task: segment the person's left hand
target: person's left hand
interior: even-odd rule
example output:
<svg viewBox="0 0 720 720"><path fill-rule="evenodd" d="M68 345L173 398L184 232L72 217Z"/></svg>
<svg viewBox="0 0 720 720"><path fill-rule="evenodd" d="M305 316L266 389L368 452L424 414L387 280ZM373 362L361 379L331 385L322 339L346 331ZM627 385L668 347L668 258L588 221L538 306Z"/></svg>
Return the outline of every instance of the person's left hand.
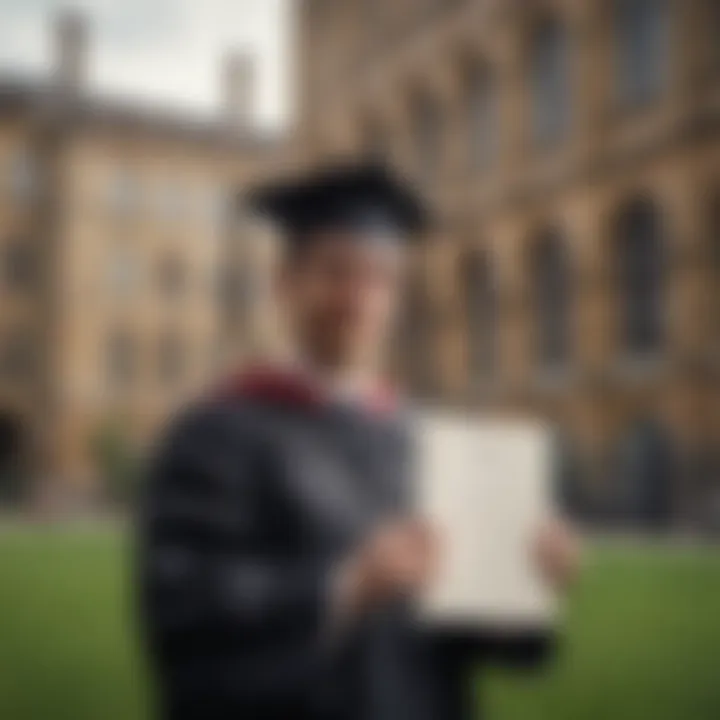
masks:
<svg viewBox="0 0 720 720"><path fill-rule="evenodd" d="M581 551L581 545L579 537L567 522L556 518L543 526L535 538L534 553L539 568L546 580L558 590L566 590L577 576L580 567Z"/></svg>

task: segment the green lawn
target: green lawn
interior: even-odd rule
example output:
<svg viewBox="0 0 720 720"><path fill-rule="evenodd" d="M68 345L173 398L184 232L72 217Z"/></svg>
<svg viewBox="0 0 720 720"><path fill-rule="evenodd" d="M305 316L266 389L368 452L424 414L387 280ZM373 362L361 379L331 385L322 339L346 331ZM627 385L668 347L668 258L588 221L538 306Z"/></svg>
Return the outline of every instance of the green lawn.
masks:
<svg viewBox="0 0 720 720"><path fill-rule="evenodd" d="M615 548L594 552L568 607L567 638L557 662L540 675L519 675L493 669L480 680L491 720L711 720L720 719L720 550ZM144 717L149 694L135 640L127 578L127 546L121 534L108 530L45 531L18 529L0 531L0 719L5 720L136 720Z"/></svg>

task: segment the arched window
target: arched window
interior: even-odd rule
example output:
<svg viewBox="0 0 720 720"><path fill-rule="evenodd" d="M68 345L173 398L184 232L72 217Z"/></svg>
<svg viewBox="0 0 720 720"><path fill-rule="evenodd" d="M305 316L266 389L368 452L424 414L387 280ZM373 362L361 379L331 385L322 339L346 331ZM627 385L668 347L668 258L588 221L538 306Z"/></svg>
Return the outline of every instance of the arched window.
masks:
<svg viewBox="0 0 720 720"><path fill-rule="evenodd" d="M371 119L366 121L361 130L361 142L363 155L371 159L380 160L387 160L390 151L387 134L386 130L378 120Z"/></svg>
<svg viewBox="0 0 720 720"><path fill-rule="evenodd" d="M137 368L137 348L134 337L129 331L122 329L113 331L107 341L107 374L111 387L115 386L119 387L128 385L134 378Z"/></svg>
<svg viewBox="0 0 720 720"><path fill-rule="evenodd" d="M386 22L386 12L385 3L380 0L366 0L361 4L363 27L363 32L365 40L365 50L369 54L378 49L378 41L383 38Z"/></svg>
<svg viewBox="0 0 720 720"><path fill-rule="evenodd" d="M474 253L463 265L462 285L467 323L468 373L472 384L479 379L485 379L495 371L497 356L497 295L495 277L486 255Z"/></svg>
<svg viewBox="0 0 720 720"><path fill-rule="evenodd" d="M3 282L9 288L13 290L26 290L32 285L35 278L35 260L31 245L27 238L20 238L15 240L11 240L4 250Z"/></svg>
<svg viewBox="0 0 720 720"><path fill-rule="evenodd" d="M580 445L578 439L574 437L571 431L565 427L555 427L552 436L552 453L551 468L555 501L564 514L574 519L581 520L590 514L591 510L585 487L585 468L584 459L579 449Z"/></svg>
<svg viewBox="0 0 720 720"><path fill-rule="evenodd" d="M571 288L569 261L564 240L557 231L548 231L535 243L531 255L531 299L534 316L534 326L536 341L536 357L540 366L545 369L557 369L566 366L570 354Z"/></svg>
<svg viewBox="0 0 720 720"><path fill-rule="evenodd" d="M110 207L112 212L119 217L126 217L138 212L141 206L142 194L138 177L130 170L126 168L117 168L111 177L108 189Z"/></svg>
<svg viewBox="0 0 720 720"><path fill-rule="evenodd" d="M245 262L230 262L224 264L219 271L219 281L220 301L225 319L234 325L239 324L247 318L252 308L258 305L264 296L263 290L264 286L259 271L253 272L253 268Z"/></svg>
<svg viewBox="0 0 720 720"><path fill-rule="evenodd" d="M414 132L414 140L418 172L420 179L425 182L433 182L440 167L442 146L441 145L441 113L439 105L426 95L420 95L414 100L412 108Z"/></svg>
<svg viewBox="0 0 720 720"><path fill-rule="evenodd" d="M670 3L666 0L615 0L616 35L614 44L616 48L617 56L616 68L619 96L622 103L629 106L640 105L653 101L662 93L667 81L670 50Z"/></svg>
<svg viewBox="0 0 720 720"><path fill-rule="evenodd" d="M202 212L205 217L209 229L217 233L221 233L227 231L231 226L236 211L233 205L231 198L232 194L225 185L219 184L210 184L205 189L203 193L201 202Z"/></svg>
<svg viewBox="0 0 720 720"><path fill-rule="evenodd" d="M710 257L711 286L713 294L712 301L712 309L715 319L715 336L718 342L720 342L720 193L714 198L711 210L710 249Z"/></svg>
<svg viewBox="0 0 720 720"><path fill-rule="evenodd" d="M639 200L631 203L620 212L615 233L615 264L616 290L619 301L619 316L620 338L624 353L632 357L652 356L660 350L664 341L664 246L658 214L654 206L646 200Z"/></svg>
<svg viewBox="0 0 720 720"><path fill-rule="evenodd" d="M0 375L9 380L16 381L26 380L32 376L36 365L36 347L31 334L24 329L18 328L7 333L0 344Z"/></svg>
<svg viewBox="0 0 720 720"><path fill-rule="evenodd" d="M707 24L708 30L709 60L710 70L716 72L720 66L720 3L715 0L706 0Z"/></svg>
<svg viewBox="0 0 720 720"><path fill-rule="evenodd" d="M13 154L9 161L8 170L9 187L14 199L18 201L26 201L38 190L38 171L36 159L33 156L27 149L20 149Z"/></svg>
<svg viewBox="0 0 720 720"><path fill-rule="evenodd" d="M717 533L720 528L720 448L714 442L698 449L688 461L683 483L689 485L693 494L692 500L693 519L697 521L702 529Z"/></svg>
<svg viewBox="0 0 720 720"><path fill-rule="evenodd" d="M107 272L107 285L113 295L124 300L136 291L139 284L140 270L134 250L126 245L119 245L112 248L109 253Z"/></svg>
<svg viewBox="0 0 720 720"><path fill-rule="evenodd" d="M634 524L659 527L665 526L671 518L673 510L672 504L677 471L678 455L670 435L659 423L649 417L634 423L620 439L616 457L616 472L618 512L621 518Z"/></svg>
<svg viewBox="0 0 720 720"><path fill-rule="evenodd" d="M433 348L431 334L432 315L426 285L422 276L415 272L409 281L397 336L397 353L400 365L401 379L413 395L426 395L432 386L431 372L432 368L431 356Z"/></svg>
<svg viewBox="0 0 720 720"><path fill-rule="evenodd" d="M182 221L187 218L189 206L189 198L185 187L175 178L171 179L166 179L158 189L158 195L157 202L160 215L164 220L177 223Z"/></svg>
<svg viewBox="0 0 720 720"><path fill-rule="evenodd" d="M529 54L530 64L532 133L534 142L539 145L551 145L561 140L569 129L571 92L570 83L569 43L567 29L557 18L549 18L539 24L532 35Z"/></svg>
<svg viewBox="0 0 720 720"><path fill-rule="evenodd" d="M497 157L498 147L498 113L497 90L495 77L488 67L483 64L472 69L467 79L467 119L469 131L469 159L473 168L483 170L489 168Z"/></svg>
<svg viewBox="0 0 720 720"><path fill-rule="evenodd" d="M161 337L158 356L159 372L160 377L163 382L169 385L175 385L181 381L184 375L186 362L186 350L181 337L176 332L169 332Z"/></svg>
<svg viewBox="0 0 720 720"><path fill-rule="evenodd" d="M3 410L0 414L0 500L4 502L17 500L23 490L23 459L27 430L22 419L13 412Z"/></svg>
<svg viewBox="0 0 720 720"><path fill-rule="evenodd" d="M185 293L188 283L188 275L185 265L179 257L171 255L164 258L159 267L159 286L162 293L170 300L177 300Z"/></svg>

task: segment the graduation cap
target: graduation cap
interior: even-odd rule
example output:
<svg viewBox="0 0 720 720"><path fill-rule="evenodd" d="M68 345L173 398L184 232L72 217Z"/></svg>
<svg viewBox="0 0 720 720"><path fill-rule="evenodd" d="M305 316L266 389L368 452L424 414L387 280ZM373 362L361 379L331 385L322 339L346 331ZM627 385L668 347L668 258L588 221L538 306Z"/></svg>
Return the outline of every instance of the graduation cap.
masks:
<svg viewBox="0 0 720 720"><path fill-rule="evenodd" d="M324 168L294 180L261 187L249 192L248 201L252 210L276 223L293 243L307 242L315 234L321 231L347 231L360 238L374 239L379 238L400 240L422 232L429 225L429 213L421 199L406 182L395 176L382 164L350 165Z"/></svg>

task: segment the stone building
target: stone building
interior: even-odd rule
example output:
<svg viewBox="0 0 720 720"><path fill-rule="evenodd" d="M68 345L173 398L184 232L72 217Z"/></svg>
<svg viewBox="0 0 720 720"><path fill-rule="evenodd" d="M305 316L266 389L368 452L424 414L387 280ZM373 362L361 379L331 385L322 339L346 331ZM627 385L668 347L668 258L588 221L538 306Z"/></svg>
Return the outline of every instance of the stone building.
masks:
<svg viewBox="0 0 720 720"><path fill-rule="evenodd" d="M542 415L557 427L562 489L570 501L588 513L652 524L720 526L720 2L711 0L299 0L300 111L296 144L310 164L335 156L382 154L425 188L442 221L418 252L404 330L406 357L401 376L414 391L430 401Z"/></svg>
<svg viewBox="0 0 720 720"><path fill-rule="evenodd" d="M55 490L84 490L97 471L93 445L109 425L121 424L133 441L141 441L186 395L198 391L225 361L250 348L257 339L254 330L263 326L254 263L263 262L245 228L232 220L228 202L238 188L269 166L275 141L252 130L252 59L241 55L229 56L223 75L224 109L212 120L101 98L89 93L83 79L88 65L87 30L81 17L60 17L55 29L54 75L41 81L0 78L0 485L7 496L20 481L50 479Z"/></svg>

